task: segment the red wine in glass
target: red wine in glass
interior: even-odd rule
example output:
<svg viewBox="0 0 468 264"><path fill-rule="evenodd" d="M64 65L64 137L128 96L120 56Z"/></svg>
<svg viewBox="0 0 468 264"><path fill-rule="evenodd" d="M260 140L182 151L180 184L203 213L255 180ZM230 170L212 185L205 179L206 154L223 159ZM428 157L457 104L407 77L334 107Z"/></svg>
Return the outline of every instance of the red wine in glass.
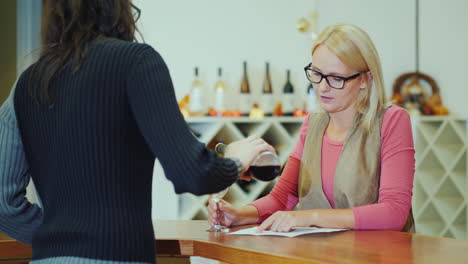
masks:
<svg viewBox="0 0 468 264"><path fill-rule="evenodd" d="M250 166L248 170L247 169L247 174L249 174L253 177L259 180L264 181L271 181L277 177L280 173L280 166L274 166L276 165L270 166L257 166L253 165L255 166Z"/></svg>
<svg viewBox="0 0 468 264"><path fill-rule="evenodd" d="M280 173L280 161L278 155L274 152L266 151L259 154L251 164L249 168L246 173L246 174L251 176L259 180L264 181L271 181L277 177ZM216 144L215 148L215 152L224 154L227 146L222 142Z"/></svg>

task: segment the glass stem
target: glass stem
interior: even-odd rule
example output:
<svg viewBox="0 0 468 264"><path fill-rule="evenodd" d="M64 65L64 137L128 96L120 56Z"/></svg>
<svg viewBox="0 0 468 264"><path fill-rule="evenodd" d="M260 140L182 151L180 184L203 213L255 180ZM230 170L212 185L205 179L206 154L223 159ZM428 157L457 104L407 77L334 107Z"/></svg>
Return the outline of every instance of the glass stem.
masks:
<svg viewBox="0 0 468 264"><path fill-rule="evenodd" d="M219 218L219 202L217 202L216 205L216 214L217 220L215 226L216 229L220 229L221 227L220 221Z"/></svg>

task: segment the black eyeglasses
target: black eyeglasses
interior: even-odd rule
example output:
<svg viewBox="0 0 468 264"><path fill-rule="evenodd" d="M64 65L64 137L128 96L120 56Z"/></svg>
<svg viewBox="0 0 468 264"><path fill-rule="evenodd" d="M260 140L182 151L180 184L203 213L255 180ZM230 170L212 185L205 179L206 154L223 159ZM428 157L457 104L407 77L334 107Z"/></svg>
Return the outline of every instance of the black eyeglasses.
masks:
<svg viewBox="0 0 468 264"><path fill-rule="evenodd" d="M135 22L138 21L141 15L141 9L136 6L132 3L130 4L131 6L134 10L133 15L135 18Z"/></svg>
<svg viewBox="0 0 468 264"><path fill-rule="evenodd" d="M312 64L313 63L311 63L304 67L304 69L307 77L309 81L315 84L318 84L325 78L329 86L336 89L343 89L347 81L354 79L361 75L364 72L360 72L348 77L345 77L333 75L325 75L318 71L311 68Z"/></svg>

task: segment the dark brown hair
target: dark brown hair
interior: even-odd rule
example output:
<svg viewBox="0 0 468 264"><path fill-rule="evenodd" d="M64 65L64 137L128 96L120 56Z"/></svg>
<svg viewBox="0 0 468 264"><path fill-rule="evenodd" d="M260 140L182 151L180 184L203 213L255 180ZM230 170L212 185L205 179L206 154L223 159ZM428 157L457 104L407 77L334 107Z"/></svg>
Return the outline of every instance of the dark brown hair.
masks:
<svg viewBox="0 0 468 264"><path fill-rule="evenodd" d="M46 101L50 104L53 99L50 94L50 89L57 74L65 64L70 63L74 72L78 71L84 60L89 47L93 42L109 38L113 38L128 41L136 41L135 34L137 30L134 12L138 10L129 0L45 0L42 12L41 49L39 60L32 66L30 77L30 90L34 98L40 102Z"/></svg>

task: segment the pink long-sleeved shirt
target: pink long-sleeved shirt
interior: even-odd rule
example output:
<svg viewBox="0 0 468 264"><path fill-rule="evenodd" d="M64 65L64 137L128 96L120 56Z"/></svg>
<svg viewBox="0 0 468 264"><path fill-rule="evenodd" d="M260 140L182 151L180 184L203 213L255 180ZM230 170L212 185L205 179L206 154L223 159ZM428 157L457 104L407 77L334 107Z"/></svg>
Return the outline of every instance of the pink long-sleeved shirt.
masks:
<svg viewBox="0 0 468 264"><path fill-rule="evenodd" d="M393 230L400 231L405 224L411 205L415 160L413 142L410 119L408 113L400 107L392 106L384 114L381 131L381 171L378 203L352 208L355 220L355 229L368 230ZM282 175L270 194L252 203L257 209L259 213L259 222L263 221L276 211L292 210L298 202L298 179L301 160L309 122L308 116L301 127L300 136L295 148L288 161ZM332 207L334 208L333 189L335 170L344 142L333 142L325 133L323 140L321 157L322 179L322 188Z"/></svg>

